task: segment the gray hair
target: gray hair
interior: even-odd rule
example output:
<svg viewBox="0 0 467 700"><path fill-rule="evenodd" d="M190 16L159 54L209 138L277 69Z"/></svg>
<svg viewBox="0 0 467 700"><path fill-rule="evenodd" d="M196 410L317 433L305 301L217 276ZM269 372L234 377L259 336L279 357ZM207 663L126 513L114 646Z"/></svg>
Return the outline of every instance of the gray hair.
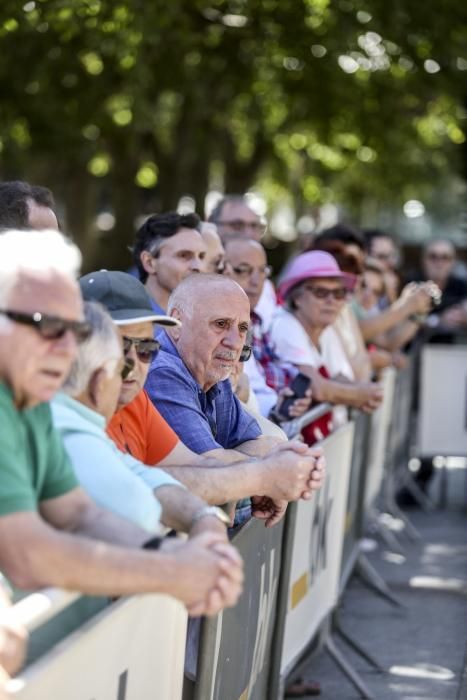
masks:
<svg viewBox="0 0 467 700"><path fill-rule="evenodd" d="M63 387L64 391L72 397L77 397L85 391L94 372L98 369L104 369L110 376L115 370L116 365L122 356L122 350L118 332L112 319L103 306L96 302L84 302L84 313L86 321L91 324L92 332L90 338L79 346L77 356L73 364L69 375Z"/></svg>
<svg viewBox="0 0 467 700"><path fill-rule="evenodd" d="M81 262L81 254L77 246L57 231L49 230L36 231L32 230L17 230L11 229L0 234L0 307L6 307L11 292L21 274L25 272L40 273L55 272L73 279L77 279Z"/></svg>

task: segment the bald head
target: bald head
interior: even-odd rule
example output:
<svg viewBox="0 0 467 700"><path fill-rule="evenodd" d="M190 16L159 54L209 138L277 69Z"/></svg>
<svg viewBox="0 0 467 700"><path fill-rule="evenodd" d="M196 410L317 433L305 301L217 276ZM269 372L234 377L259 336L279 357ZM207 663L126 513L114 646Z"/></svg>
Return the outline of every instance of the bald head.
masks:
<svg viewBox="0 0 467 700"><path fill-rule="evenodd" d="M207 391L215 384L228 378L232 369L239 358L248 332L250 313L250 307L247 295L235 281L218 275L192 275L181 282L169 299L168 313L182 322L182 326L168 331L183 361L203 390Z"/></svg>
<svg viewBox="0 0 467 700"><path fill-rule="evenodd" d="M169 299L168 306L168 314L173 315L174 308L181 311L188 316L192 316L195 310L202 311L203 304L210 304L214 303L215 299L220 296L225 296L231 299L237 299L245 304L249 306L248 299L241 287L232 279L215 274L205 274L200 276L195 275L185 278L172 293Z"/></svg>

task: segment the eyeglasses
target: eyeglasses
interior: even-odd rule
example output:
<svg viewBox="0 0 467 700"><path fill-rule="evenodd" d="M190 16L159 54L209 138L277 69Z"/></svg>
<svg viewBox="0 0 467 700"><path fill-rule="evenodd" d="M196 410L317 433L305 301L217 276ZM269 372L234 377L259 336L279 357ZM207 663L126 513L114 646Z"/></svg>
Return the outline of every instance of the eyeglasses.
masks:
<svg viewBox="0 0 467 700"><path fill-rule="evenodd" d="M240 354L239 361L240 362L246 362L250 359L252 352L252 347L249 345L244 345Z"/></svg>
<svg viewBox="0 0 467 700"><path fill-rule="evenodd" d="M262 235L266 232L267 227L267 223L264 221L254 221L250 222L239 219L228 221L218 221L216 225L227 226L234 231L238 233L244 234L246 231L251 230Z"/></svg>
<svg viewBox="0 0 467 700"><path fill-rule="evenodd" d="M126 380L129 375L134 368L135 364L134 360L131 358L125 357L124 360L124 365L121 371L121 376L122 380Z"/></svg>
<svg viewBox="0 0 467 700"><path fill-rule="evenodd" d="M245 279L249 277L256 271L260 276L265 278L269 278L272 272L272 268L268 265L257 268L245 263L235 267L232 267L233 272L241 278Z"/></svg>
<svg viewBox="0 0 467 700"><path fill-rule="evenodd" d="M427 259L433 262L450 262L453 260L453 256L448 253L439 253L431 252L426 255Z"/></svg>
<svg viewBox="0 0 467 700"><path fill-rule="evenodd" d="M151 338L134 338L125 336L123 339L123 348L125 356L130 351L132 346L134 346L138 359L144 363L149 364L157 355L160 348L160 342Z"/></svg>
<svg viewBox="0 0 467 700"><path fill-rule="evenodd" d="M92 328L91 324L85 321L77 321L69 320L58 317L37 312L30 314L8 310L0 310L0 313L4 315L13 321L25 325L32 326L44 340L57 340L63 337L67 331L71 331L75 337L77 343L80 344L88 340L92 333Z"/></svg>
<svg viewBox="0 0 467 700"><path fill-rule="evenodd" d="M342 300L347 296L347 291L345 288L329 289L324 287L316 286L306 286L303 288L310 292L318 299L322 300L327 299L332 297L336 300Z"/></svg>

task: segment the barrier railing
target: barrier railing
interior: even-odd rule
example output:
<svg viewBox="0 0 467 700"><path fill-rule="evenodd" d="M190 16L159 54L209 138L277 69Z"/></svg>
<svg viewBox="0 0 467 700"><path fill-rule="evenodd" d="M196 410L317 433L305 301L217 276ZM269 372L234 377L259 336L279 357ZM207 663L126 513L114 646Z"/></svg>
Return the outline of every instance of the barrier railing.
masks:
<svg viewBox="0 0 467 700"><path fill-rule="evenodd" d="M385 380L387 395L377 420L355 411L350 420L322 442L327 464L327 474L324 486L311 500L289 505L286 517L278 526L267 530L261 522L253 519L238 531L232 540L245 560L245 590L236 608L202 622L196 680L191 697L196 700L273 700L280 697L287 676L311 645L329 636L331 616L353 570L358 554L364 518L380 492L386 450L404 446L403 420L407 420L411 397L400 396L412 381L410 374L399 373L394 391L394 373L387 373ZM65 697L69 700L149 700L153 698L176 700L181 697L186 630L186 615L182 605L169 597L151 595L119 600L94 617L32 665L10 684L13 697L19 700ZM19 604L23 621L30 615L30 627L41 624L75 599L72 595L62 599L53 592L47 603L36 601L33 612L25 613L24 605L33 605L28 599ZM322 405L293 421L295 433L330 410L330 405ZM79 685L75 681L77 669L92 668L92 673L79 675ZM391 440L388 444L388 431L391 424ZM356 682L362 693L370 694ZM16 605L10 614L20 611Z"/></svg>
<svg viewBox="0 0 467 700"><path fill-rule="evenodd" d="M147 595L121 599L95 616L8 683L8 690L15 700L59 699L80 700L143 700L155 697L162 700L179 700L182 694L187 614L183 605L169 596L157 595ZM33 605L27 599L10 608L9 616L22 620L30 630L48 619L72 602L70 596L54 594L51 598L55 600L46 611L38 613L37 597Z"/></svg>
<svg viewBox="0 0 467 700"><path fill-rule="evenodd" d="M248 698L262 700L269 696L267 691L271 664L271 652L277 605L277 601L284 544L283 536L284 522L268 530L262 522L252 519L233 537L232 543L236 545L245 562L245 582L244 591L235 609L226 610L213 619L206 619L203 624L200 647L197 678L194 694L195 700L235 700Z"/></svg>
<svg viewBox="0 0 467 700"><path fill-rule="evenodd" d="M322 442L327 464L327 472L324 486L311 501L299 501L294 507L295 511L289 581L286 588L287 600L287 611L284 626L280 671L280 675L283 680L309 646L322 623L337 603L339 592L339 582L345 521L354 429L354 422L349 422Z"/></svg>
<svg viewBox="0 0 467 700"><path fill-rule="evenodd" d="M11 607L0 611L0 623L5 623L13 621L22 625L30 632L51 619L72 604L81 597L81 594L76 592L70 592L55 588L47 588L31 594L27 596Z"/></svg>

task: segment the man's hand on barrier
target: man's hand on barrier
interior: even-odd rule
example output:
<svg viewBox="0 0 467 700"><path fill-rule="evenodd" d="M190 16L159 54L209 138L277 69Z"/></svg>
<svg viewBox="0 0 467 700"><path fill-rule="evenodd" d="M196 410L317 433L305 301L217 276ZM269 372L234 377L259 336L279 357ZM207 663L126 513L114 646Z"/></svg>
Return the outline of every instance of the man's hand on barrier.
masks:
<svg viewBox="0 0 467 700"><path fill-rule="evenodd" d="M301 496L302 500L310 500L312 496L313 491L319 490L323 485L325 477L325 471L326 463L322 448L309 448L309 451L315 459L315 465L309 476L310 477L307 485L308 489L303 492Z"/></svg>
<svg viewBox="0 0 467 700"><path fill-rule="evenodd" d="M291 441L280 446L273 453L263 460L262 466L265 467L261 485L261 495L276 500L294 501L303 498L311 498L311 492L320 486L323 475L324 464L322 460L322 451L318 448L311 448L305 444L298 441Z"/></svg>
<svg viewBox="0 0 467 700"><path fill-rule="evenodd" d="M359 400L356 406L366 413L370 413L377 409L381 403L383 398L383 389L381 384L375 383L361 383L359 387Z"/></svg>
<svg viewBox="0 0 467 700"><path fill-rule="evenodd" d="M205 599L197 602L191 605L187 606L190 616L208 615L215 615L223 609L227 607L232 607L236 604L243 589L243 583L244 579L243 570L243 562L236 548L215 538L211 540L211 544L208 546L212 553L216 555L219 568L219 572L214 587L210 589Z"/></svg>
<svg viewBox="0 0 467 700"><path fill-rule="evenodd" d="M268 528L272 527L278 523L284 517L288 503L286 500L273 499L266 496L255 496L251 498L252 506L252 516L265 521L265 526Z"/></svg>
<svg viewBox="0 0 467 700"><path fill-rule="evenodd" d="M194 616L215 614L225 607L229 607L235 604L242 591L243 579L243 563L236 549L225 542L222 537L214 533L204 533L190 539L183 544L177 543L164 543L162 550L172 555L175 565L174 580L170 593L185 604L190 615Z"/></svg>

